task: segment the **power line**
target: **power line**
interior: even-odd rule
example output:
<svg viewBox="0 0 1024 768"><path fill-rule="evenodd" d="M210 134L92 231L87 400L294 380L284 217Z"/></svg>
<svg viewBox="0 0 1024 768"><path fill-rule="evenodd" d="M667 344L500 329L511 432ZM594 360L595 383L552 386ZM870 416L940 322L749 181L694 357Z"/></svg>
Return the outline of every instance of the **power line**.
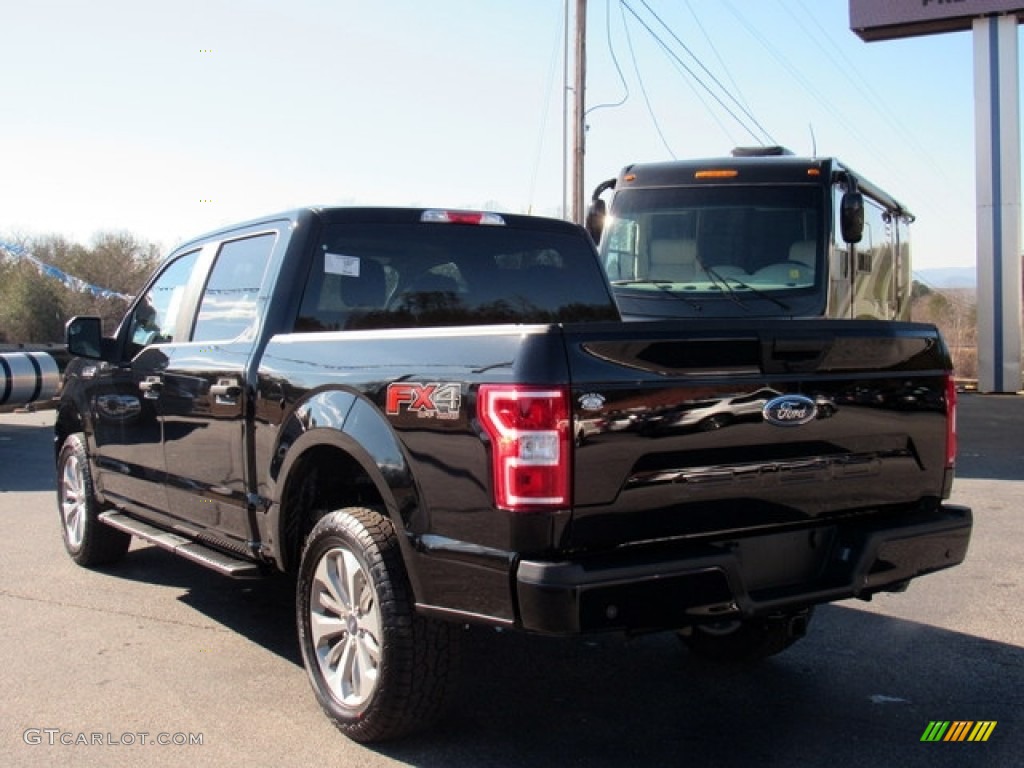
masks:
<svg viewBox="0 0 1024 768"><path fill-rule="evenodd" d="M799 0L795 0L802 10L801 15L786 5L785 0L777 0L781 6L808 35L815 45L832 63L842 75L891 127L909 143L914 145L925 154L915 134L901 125L894 115L881 100L877 94L857 71L856 65L847 57L838 44L821 24ZM808 18L813 22L821 36L827 39L830 45L824 45L816 34L805 25L804 18ZM837 59L837 55L842 58L842 62Z"/></svg>
<svg viewBox="0 0 1024 768"><path fill-rule="evenodd" d="M560 58L560 52L564 31L560 23L556 29L555 42L549 65L548 76L548 83L544 99L537 144L537 151L531 175L528 199L529 203L528 212L532 212L533 202L544 145L544 138L550 109L551 99L556 73L556 67Z"/></svg>
<svg viewBox="0 0 1024 768"><path fill-rule="evenodd" d="M875 147L869 138L857 128L858 121L845 119L841 112L775 47L727 0L723 0L724 7L746 28L748 32L793 78L807 93L841 125L859 141L874 151Z"/></svg>
<svg viewBox="0 0 1024 768"><path fill-rule="evenodd" d="M592 107L584 112L584 115L588 114L599 109L608 108L614 108L625 104L629 97L629 91L628 84L623 74L612 43L610 16L610 4L611 0L606 0L606 40L610 56L625 92L623 96L618 102L601 104Z"/></svg>
<svg viewBox="0 0 1024 768"><path fill-rule="evenodd" d="M910 146L918 152L934 171L948 184L952 183L945 171L945 165L932 158L920 141L917 134L906 127L892 110L886 105L859 71L856 64L845 54L842 47L807 7L802 0L794 0L802 12L802 16L811 20L820 34L830 45L823 45L817 34L805 26L801 16L785 5L785 0L778 0L780 4L805 30L817 46L841 73L892 129ZM837 60L836 56L840 57L842 61Z"/></svg>
<svg viewBox="0 0 1024 768"><path fill-rule="evenodd" d="M753 129L745 122L708 86L706 82L677 55L669 47L625 0L620 0L623 7L630 12L633 16L670 58L688 74L690 78L703 88L712 99L758 143L763 144L763 139L757 135Z"/></svg>
<svg viewBox="0 0 1024 768"><path fill-rule="evenodd" d="M650 117L657 133L664 147L673 160L677 158L668 142L661 128L660 124L654 111L640 71L628 26L623 10L623 5L620 3L620 14L622 14L623 26L626 37L627 43L635 73ZM699 94L696 95L700 98Z"/></svg>
<svg viewBox="0 0 1024 768"><path fill-rule="evenodd" d="M736 93L739 101L749 110L749 105L730 70L714 43L693 7L690 0L686 0L687 9L689 10L693 18L694 22L700 30L706 43L714 55Z"/></svg>
<svg viewBox="0 0 1024 768"><path fill-rule="evenodd" d="M711 79L721 92L725 94L767 139L771 143L775 143L773 138L741 100L735 97L729 89L725 87L717 77L705 66L701 60L675 33L669 26L649 5L646 0L640 0L645 8L668 32L679 45Z"/></svg>

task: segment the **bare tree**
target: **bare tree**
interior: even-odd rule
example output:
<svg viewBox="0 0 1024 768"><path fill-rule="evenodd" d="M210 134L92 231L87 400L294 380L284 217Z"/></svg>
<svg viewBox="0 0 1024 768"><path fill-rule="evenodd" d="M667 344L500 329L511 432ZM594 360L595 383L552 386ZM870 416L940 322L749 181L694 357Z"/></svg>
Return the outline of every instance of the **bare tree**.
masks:
<svg viewBox="0 0 1024 768"><path fill-rule="evenodd" d="M20 244L39 262L53 268L48 274L25 258L0 260L0 340L9 343L57 342L62 339L64 322L76 315L98 315L103 319L105 328L111 331L125 311L125 299L104 295L104 291L133 296L160 259L157 247L124 232L98 234L90 247L71 242L56 234L31 239L21 238Z"/></svg>
<svg viewBox="0 0 1024 768"><path fill-rule="evenodd" d="M0 341L7 343L34 343L55 341L61 337L63 324L60 296L60 286L42 275L30 263L6 263L0 282Z"/></svg>
<svg viewBox="0 0 1024 768"><path fill-rule="evenodd" d="M956 375L962 378L977 378L977 306L974 292L970 290L955 290L939 291L926 288L921 284L915 282L914 299L912 306L912 319L932 323L938 327L951 351Z"/></svg>

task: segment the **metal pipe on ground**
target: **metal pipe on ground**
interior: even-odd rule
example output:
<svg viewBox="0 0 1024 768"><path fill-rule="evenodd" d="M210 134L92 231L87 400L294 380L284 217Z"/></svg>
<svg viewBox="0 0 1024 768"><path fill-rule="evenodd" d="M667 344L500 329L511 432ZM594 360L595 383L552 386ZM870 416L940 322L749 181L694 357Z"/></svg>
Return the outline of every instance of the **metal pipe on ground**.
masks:
<svg viewBox="0 0 1024 768"><path fill-rule="evenodd" d="M60 385L60 374L57 363L48 353L36 351L0 354L0 408L24 405L39 401L52 399L56 394Z"/></svg>

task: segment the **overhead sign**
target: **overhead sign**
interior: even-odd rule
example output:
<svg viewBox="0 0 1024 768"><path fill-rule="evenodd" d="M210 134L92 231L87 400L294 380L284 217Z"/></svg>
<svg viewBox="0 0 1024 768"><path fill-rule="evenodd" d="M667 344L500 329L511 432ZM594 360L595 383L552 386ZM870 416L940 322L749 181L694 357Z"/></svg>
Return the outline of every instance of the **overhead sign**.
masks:
<svg viewBox="0 0 1024 768"><path fill-rule="evenodd" d="M1016 14L1019 24L1024 18L1024 3L1020 0L849 0L850 28L864 41L873 41L900 38L971 29L973 19L982 16Z"/></svg>

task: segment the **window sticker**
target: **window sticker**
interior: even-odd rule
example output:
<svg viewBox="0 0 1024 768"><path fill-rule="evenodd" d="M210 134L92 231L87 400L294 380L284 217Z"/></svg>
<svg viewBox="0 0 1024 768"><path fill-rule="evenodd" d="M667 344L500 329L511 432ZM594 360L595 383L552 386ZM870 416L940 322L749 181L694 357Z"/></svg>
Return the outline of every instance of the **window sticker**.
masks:
<svg viewBox="0 0 1024 768"><path fill-rule="evenodd" d="M326 274L330 274L355 277L360 276L360 258L341 254L328 253L325 253L325 260L324 269Z"/></svg>

